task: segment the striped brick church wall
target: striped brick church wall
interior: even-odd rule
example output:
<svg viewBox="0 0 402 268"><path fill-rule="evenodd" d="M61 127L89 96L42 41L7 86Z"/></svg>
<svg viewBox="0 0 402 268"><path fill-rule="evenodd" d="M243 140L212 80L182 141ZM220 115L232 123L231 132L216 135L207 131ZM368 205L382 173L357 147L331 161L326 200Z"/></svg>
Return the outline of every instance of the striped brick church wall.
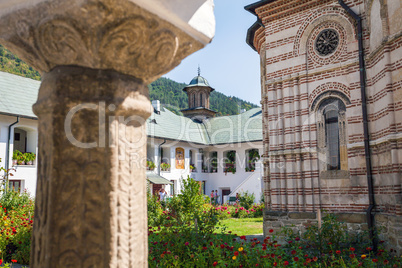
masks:
<svg viewBox="0 0 402 268"><path fill-rule="evenodd" d="M265 228L279 227L286 223L280 221L284 216L288 221L294 218L301 227L307 219L315 219L314 213L319 209L337 213L347 221L352 217L352 223L364 225L366 220L364 214L368 207L368 192L364 144L361 90L360 85L358 35L355 20L334 0L278 0L269 2L255 10L265 28L261 27L254 34L254 45L260 55L261 65L263 124L265 166L264 189L267 211ZM367 78L366 83L369 134L371 150L372 171L374 182L376 224L384 227L383 235L391 239L397 248L402 249L402 192L401 188L402 138L402 27L402 5L399 0L350 0L344 2L363 18L363 32ZM338 98L346 105L345 120L342 129L345 143L340 145L341 171L328 172L323 165L325 154L319 150L322 136L317 110L321 102L330 97ZM339 40L336 51L324 57L317 52L316 39L324 29L331 29L337 32Z"/></svg>

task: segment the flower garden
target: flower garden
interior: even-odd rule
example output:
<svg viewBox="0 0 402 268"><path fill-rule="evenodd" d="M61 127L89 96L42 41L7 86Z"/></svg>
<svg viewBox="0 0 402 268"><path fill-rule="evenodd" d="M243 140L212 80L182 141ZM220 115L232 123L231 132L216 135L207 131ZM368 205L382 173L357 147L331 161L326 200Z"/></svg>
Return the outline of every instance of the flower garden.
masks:
<svg viewBox="0 0 402 268"><path fill-rule="evenodd" d="M34 203L29 194L25 192L21 194L10 190L4 193L3 191L0 201L0 263L10 263L29 264L30 254L31 238L33 222Z"/></svg>
<svg viewBox="0 0 402 268"><path fill-rule="evenodd" d="M366 233L362 233L358 236L350 234L343 224L336 221L335 216L328 214L324 215L321 230L315 225L308 226L302 234L290 228L283 228L279 231L269 230L269 236L262 241L233 234L220 225L220 221L236 218L260 218L264 208L262 204L251 204L250 199L246 194L241 203L233 206L214 206L210 204L209 198L199 193L199 184L191 179L183 180L183 192L165 203L159 203L155 197L148 196L148 209L149 267L346 267L401 267L401 259L393 250L387 251L383 246L386 242L380 241L378 249L375 251L370 247ZM19 193L9 190L0 197L0 263L9 265L15 262L29 265L30 245L33 221L34 202L28 193Z"/></svg>

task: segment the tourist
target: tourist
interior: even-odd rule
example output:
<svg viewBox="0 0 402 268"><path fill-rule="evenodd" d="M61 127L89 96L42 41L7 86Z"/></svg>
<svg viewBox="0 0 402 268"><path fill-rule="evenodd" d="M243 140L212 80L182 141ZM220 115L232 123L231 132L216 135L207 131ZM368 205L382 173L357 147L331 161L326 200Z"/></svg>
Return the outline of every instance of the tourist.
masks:
<svg viewBox="0 0 402 268"><path fill-rule="evenodd" d="M218 205L218 199L219 195L218 197L218 192L216 189L214 195L215 205Z"/></svg>
<svg viewBox="0 0 402 268"><path fill-rule="evenodd" d="M159 201L160 201L163 206L164 204L165 198L167 193L166 192L164 189L165 188L161 188L159 191Z"/></svg>
<svg viewBox="0 0 402 268"><path fill-rule="evenodd" d="M214 190L212 190L210 196L211 200L211 204L214 204Z"/></svg>

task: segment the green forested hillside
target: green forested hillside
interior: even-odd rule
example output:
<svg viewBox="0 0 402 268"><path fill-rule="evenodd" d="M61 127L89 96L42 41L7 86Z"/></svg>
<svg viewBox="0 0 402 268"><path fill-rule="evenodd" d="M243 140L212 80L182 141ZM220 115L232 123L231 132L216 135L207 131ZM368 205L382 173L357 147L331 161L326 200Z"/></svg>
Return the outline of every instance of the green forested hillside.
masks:
<svg viewBox="0 0 402 268"><path fill-rule="evenodd" d="M187 85L185 84L176 82L167 78L162 77L149 85L151 100L160 100L162 105L163 105L170 110L176 113L180 113L180 110L188 108L188 99L186 94L181 90ZM1 45L0 46L0 71L6 72L26 77L37 80L41 79L39 72L35 70ZM247 102L235 97L225 95L216 91L212 91L210 99L210 108L218 112L218 115L233 115L239 113L240 107L247 110L258 106L248 102Z"/></svg>
<svg viewBox="0 0 402 268"><path fill-rule="evenodd" d="M22 76L37 80L40 80L40 73L35 70L23 61L9 51L1 45L0 46L0 71L2 71Z"/></svg>
<svg viewBox="0 0 402 268"><path fill-rule="evenodd" d="M188 99L186 93L181 90L187 85L185 84L176 82L170 79L162 77L149 85L150 92L150 96L151 100L160 100L162 104L171 110L176 112L182 109L188 108ZM236 97L231 96L227 96L217 91L212 91L210 98L210 108L218 112L218 115L231 115L238 114L240 109L244 109L249 110L249 109L257 107L257 105L247 102Z"/></svg>

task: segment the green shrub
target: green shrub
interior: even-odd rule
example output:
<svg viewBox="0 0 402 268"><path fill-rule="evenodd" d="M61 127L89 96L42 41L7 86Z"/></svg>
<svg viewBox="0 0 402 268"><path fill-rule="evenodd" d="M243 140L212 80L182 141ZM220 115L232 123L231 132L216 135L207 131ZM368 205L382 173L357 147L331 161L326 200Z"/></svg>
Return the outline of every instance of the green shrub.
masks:
<svg viewBox="0 0 402 268"><path fill-rule="evenodd" d="M239 200L240 200L239 204L247 210L253 205L255 198L255 197L254 193L251 194L247 191L239 194L240 196Z"/></svg>
<svg viewBox="0 0 402 268"><path fill-rule="evenodd" d="M158 198L155 194L155 196L152 196L148 191L147 196L147 200L148 220L148 224L152 226L156 226L161 224L161 217L163 210L158 200Z"/></svg>
<svg viewBox="0 0 402 268"><path fill-rule="evenodd" d="M181 186L182 190L180 194L167 201L163 209L161 205L155 198L148 197L148 207L149 223L150 227L162 227L161 232L168 236L179 233L184 237L196 239L200 239L208 237L212 235L219 220L219 213L213 206L209 204L209 199L200 193L200 183L189 177L181 182Z"/></svg>

